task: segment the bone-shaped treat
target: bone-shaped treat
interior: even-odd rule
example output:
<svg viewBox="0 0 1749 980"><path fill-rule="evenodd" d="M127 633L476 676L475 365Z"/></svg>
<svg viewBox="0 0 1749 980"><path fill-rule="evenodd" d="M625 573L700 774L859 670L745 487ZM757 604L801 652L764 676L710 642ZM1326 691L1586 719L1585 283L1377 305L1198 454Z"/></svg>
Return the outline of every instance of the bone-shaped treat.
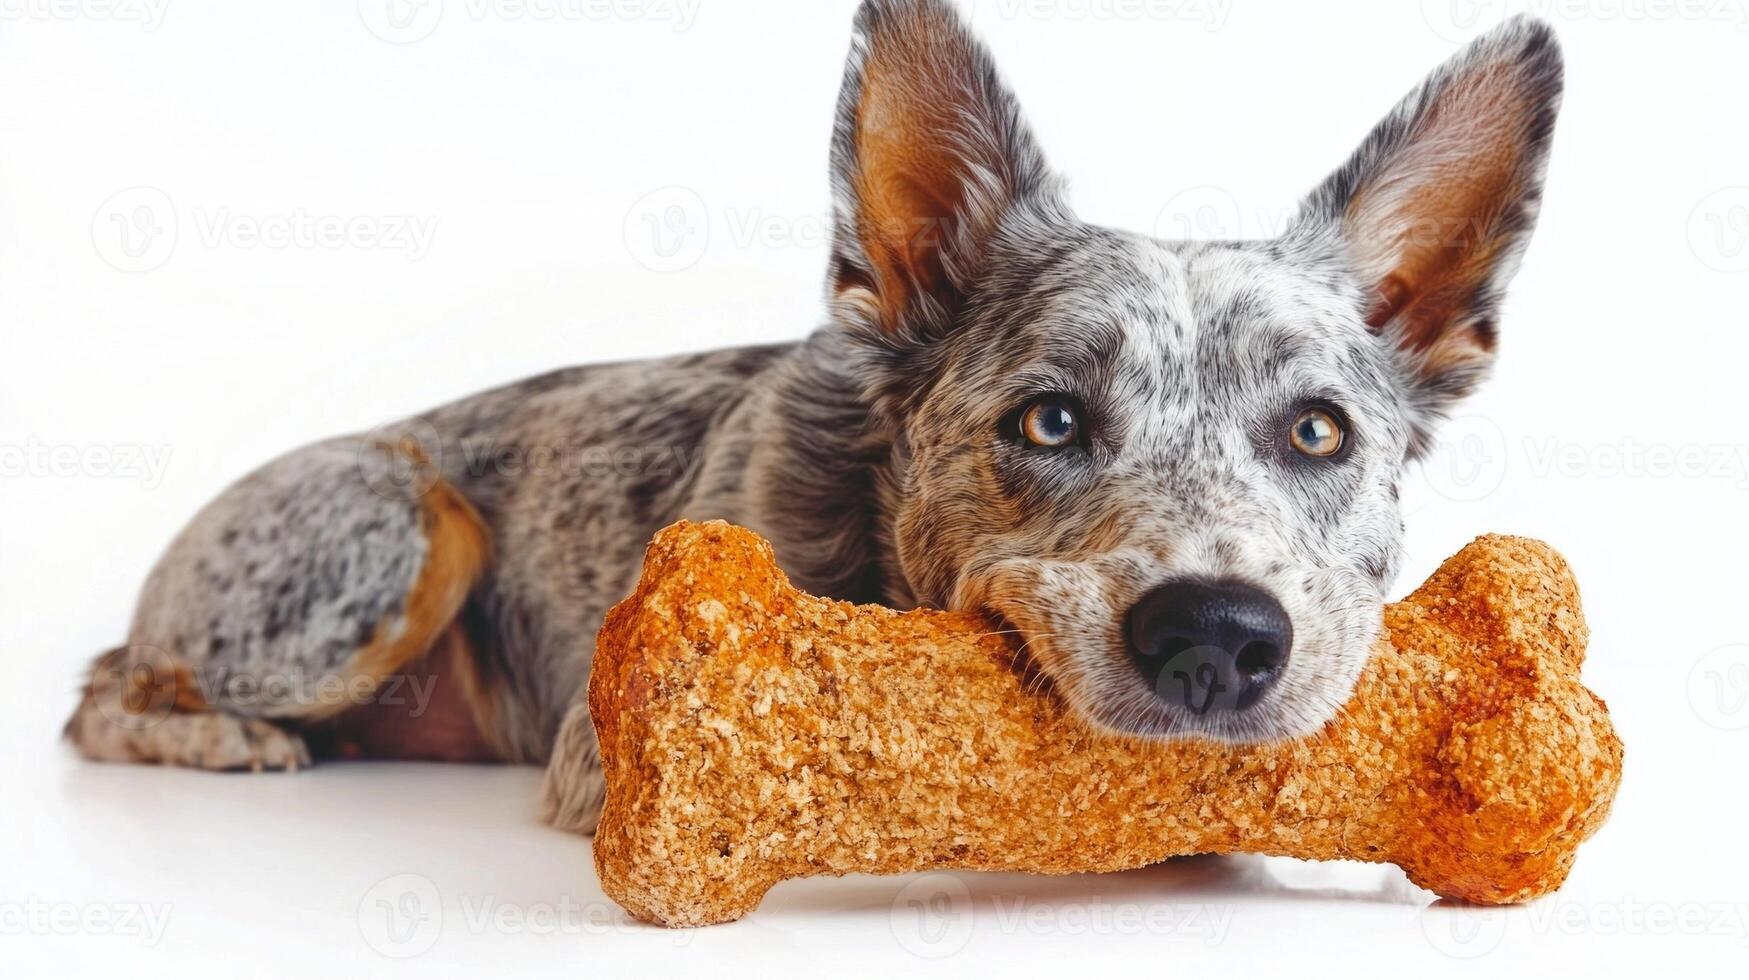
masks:
<svg viewBox="0 0 1749 980"><path fill-rule="evenodd" d="M1239 852L1395 863L1416 883L1444 896L1491 904L1528 900L1560 886L1581 843L1604 823L1619 780L1623 752L1602 703L1578 680L1586 632L1565 561L1544 544L1519 538L1484 536L1465 548L1410 597L1386 608L1384 633L1345 712L1317 734L1297 741L1245 748L1197 740L1154 742L1096 732L1016 672L1012 641L975 614L890 610L816 598L791 588L762 538L717 522L673 525L655 537L637 590L609 613L587 691L607 780L606 806L593 848L604 891L638 918L675 927L719 923L747 914L782 879L816 874L899 873L942 868L1067 873L1134 868L1186 853Z"/></svg>

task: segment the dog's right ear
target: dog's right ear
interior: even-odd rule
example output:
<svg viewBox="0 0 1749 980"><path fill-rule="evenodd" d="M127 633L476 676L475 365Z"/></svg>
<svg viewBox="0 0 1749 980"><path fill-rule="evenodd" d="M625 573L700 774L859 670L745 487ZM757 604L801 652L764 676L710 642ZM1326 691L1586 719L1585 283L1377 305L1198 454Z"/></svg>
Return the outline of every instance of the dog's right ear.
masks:
<svg viewBox="0 0 1749 980"><path fill-rule="evenodd" d="M1054 180L987 54L942 0L867 0L860 8L839 102L831 155L835 210L829 289L840 318L868 322L889 337L921 338L951 325L962 297L978 274L986 247L1002 222L1024 205L1051 214L1061 209Z"/></svg>
<svg viewBox="0 0 1749 980"><path fill-rule="evenodd" d="M1309 197L1293 233L1335 242L1365 294L1363 320L1398 354L1418 416L1411 451L1425 450L1433 422L1475 385L1493 362L1502 296L1535 225L1562 88L1562 61L1557 40L1547 24L1519 15L1479 38L1432 73L1379 123L1358 150Z"/></svg>

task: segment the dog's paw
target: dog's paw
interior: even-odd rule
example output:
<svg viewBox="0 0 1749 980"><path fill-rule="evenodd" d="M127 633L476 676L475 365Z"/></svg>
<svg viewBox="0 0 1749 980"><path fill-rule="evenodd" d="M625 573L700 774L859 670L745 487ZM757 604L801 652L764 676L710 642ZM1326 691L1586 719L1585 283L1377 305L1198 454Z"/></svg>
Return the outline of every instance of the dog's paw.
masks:
<svg viewBox="0 0 1749 980"><path fill-rule="evenodd" d="M213 712L173 713L138 726L119 724L94 707L78 712L67 732L80 754L95 761L162 764L217 771L295 771L312 765L311 755L303 737L269 722Z"/></svg>
<svg viewBox="0 0 1749 980"><path fill-rule="evenodd" d="M193 734L199 742L197 760L186 764L194 767L222 771L279 771L294 772L313 763L303 737L268 722L213 713L187 716L196 725Z"/></svg>

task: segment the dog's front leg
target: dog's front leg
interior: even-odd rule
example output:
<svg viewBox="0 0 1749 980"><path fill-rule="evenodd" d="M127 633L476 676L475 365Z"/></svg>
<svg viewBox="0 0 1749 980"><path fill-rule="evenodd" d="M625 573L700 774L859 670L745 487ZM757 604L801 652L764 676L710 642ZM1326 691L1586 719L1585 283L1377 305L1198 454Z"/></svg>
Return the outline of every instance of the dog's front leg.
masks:
<svg viewBox="0 0 1749 980"><path fill-rule="evenodd" d="M605 797L605 784L601 768L596 738L587 703L579 698L566 715L550 757L541 791L541 812L543 820L560 830L592 835L595 831Z"/></svg>

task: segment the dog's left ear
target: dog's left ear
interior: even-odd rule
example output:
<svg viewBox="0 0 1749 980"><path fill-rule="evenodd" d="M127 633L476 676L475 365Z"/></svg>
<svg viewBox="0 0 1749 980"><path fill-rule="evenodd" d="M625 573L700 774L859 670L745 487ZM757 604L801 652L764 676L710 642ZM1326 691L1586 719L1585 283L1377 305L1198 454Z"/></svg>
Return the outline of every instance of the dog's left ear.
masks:
<svg viewBox="0 0 1749 980"><path fill-rule="evenodd" d="M1367 294L1365 322L1397 347L1404 357L1417 398L1434 415L1475 385L1493 361L1498 306L1535 223L1551 137L1562 91L1562 63L1556 39L1548 25L1520 15L1477 40L1437 70L1378 124L1357 152L1308 199L1295 230L1321 237L1332 236Z"/></svg>
<svg viewBox="0 0 1749 980"><path fill-rule="evenodd" d="M865 0L858 13L838 108L831 157L835 202L835 224L829 288L841 316L868 322L889 339L924 337L952 322L960 302L980 271L986 250L1002 223L1026 206L1040 216L1061 214L1056 184L991 60L944 0Z"/></svg>

